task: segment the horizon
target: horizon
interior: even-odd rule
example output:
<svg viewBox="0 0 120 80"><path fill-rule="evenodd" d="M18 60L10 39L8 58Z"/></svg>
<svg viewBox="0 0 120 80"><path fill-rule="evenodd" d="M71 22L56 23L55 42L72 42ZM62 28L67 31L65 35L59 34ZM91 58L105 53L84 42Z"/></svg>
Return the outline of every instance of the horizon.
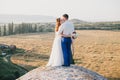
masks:
<svg viewBox="0 0 120 80"><path fill-rule="evenodd" d="M1 22L0 23L11 23L11 22L16 23L20 23L24 22L29 23L36 23L43 22L41 23L51 22L55 22L55 19L58 17L47 15L40 15L28 14L30 15L26 14L0 14L0 18L2 16L12 16L13 19L13 15L14 16L17 16L16 20L12 20L10 21L8 19L8 22L3 22L5 21ZM42 17L48 18L47 21L37 18L41 21L18 21L20 20L17 21L18 16L23 16L21 17L25 16L23 17L29 16L34 16L33 18L35 18L35 16L41 16ZM120 20L116 20L112 21L113 20L108 20L104 21L106 20L98 21L90 21L84 20L77 18L70 18L69 20L77 19L78 20L86 22L120 22ZM21 18L23 19L25 18ZM29 17L29 18L30 18L31 17ZM1 21L1 20L0 19L0 21ZM51 20L51 21L50 22L50 20ZM15 17L14 18L15 19Z"/></svg>
<svg viewBox="0 0 120 80"><path fill-rule="evenodd" d="M59 17L63 14L65 13L69 14L71 20L72 19L79 19L85 21L93 22L110 21L120 21L120 4L119 6L120 0L91 0L93 1L87 0L75 0L77 1L69 0L49 0L51 1L47 0L0 0L0 14L17 15L39 15L48 16Z"/></svg>

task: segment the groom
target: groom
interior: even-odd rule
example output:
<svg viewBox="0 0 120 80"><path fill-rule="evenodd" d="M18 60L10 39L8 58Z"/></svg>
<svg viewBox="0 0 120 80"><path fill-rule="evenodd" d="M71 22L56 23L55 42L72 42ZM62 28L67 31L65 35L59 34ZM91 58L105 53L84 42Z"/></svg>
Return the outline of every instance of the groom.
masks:
<svg viewBox="0 0 120 80"><path fill-rule="evenodd" d="M62 46L63 55L64 61L64 65L62 66L70 66L70 64L71 62L70 63L72 54L71 49L71 45L72 41L70 36L68 37L69 36L64 37L62 36L61 44ZM59 29L58 34L68 35L72 35L72 34L74 31L74 25L70 22L68 20L69 17L68 14L64 14L63 16L62 14L61 21L62 23Z"/></svg>

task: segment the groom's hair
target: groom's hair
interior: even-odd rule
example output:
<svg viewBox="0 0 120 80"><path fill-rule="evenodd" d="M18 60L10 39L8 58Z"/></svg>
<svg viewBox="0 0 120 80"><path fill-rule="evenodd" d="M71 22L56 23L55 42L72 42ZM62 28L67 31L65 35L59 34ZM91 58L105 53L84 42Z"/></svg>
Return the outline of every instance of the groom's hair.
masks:
<svg viewBox="0 0 120 80"><path fill-rule="evenodd" d="M63 14L63 18L64 16L67 20L69 18L68 14Z"/></svg>

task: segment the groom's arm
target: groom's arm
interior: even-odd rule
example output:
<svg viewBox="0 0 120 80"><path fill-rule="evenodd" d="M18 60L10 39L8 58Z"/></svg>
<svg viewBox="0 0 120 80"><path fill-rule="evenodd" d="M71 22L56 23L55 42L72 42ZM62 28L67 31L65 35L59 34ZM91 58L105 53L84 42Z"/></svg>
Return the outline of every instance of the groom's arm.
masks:
<svg viewBox="0 0 120 80"><path fill-rule="evenodd" d="M74 35L75 29L73 23L71 25L71 35L70 33L72 40Z"/></svg>
<svg viewBox="0 0 120 80"><path fill-rule="evenodd" d="M72 23L71 27L72 25L71 30L71 34L72 36L73 32L75 32L75 29L73 23Z"/></svg>

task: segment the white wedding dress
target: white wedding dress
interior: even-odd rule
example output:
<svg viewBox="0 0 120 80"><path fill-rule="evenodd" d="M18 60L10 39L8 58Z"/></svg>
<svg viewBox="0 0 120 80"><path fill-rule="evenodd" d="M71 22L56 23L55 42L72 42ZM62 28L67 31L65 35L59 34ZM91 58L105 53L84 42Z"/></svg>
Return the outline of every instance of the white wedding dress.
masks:
<svg viewBox="0 0 120 80"><path fill-rule="evenodd" d="M55 66L62 66L64 62L62 49L61 44L61 36L57 34L59 33L55 32L55 38L53 44L51 53L47 66L52 66L50 67Z"/></svg>

